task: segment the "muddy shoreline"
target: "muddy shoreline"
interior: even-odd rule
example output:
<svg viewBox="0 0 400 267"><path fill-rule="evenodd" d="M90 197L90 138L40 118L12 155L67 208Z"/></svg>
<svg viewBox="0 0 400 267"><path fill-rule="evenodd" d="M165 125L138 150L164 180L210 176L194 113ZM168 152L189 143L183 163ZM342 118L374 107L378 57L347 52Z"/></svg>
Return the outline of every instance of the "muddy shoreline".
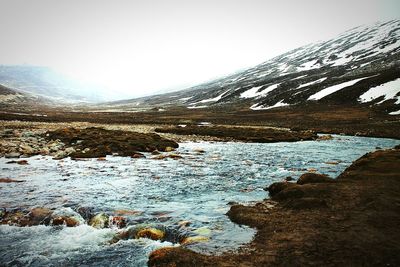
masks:
<svg viewBox="0 0 400 267"><path fill-rule="evenodd" d="M227 214L233 222L256 228L258 232L251 243L243 247L235 254L227 253L217 256L202 255L184 248L164 248L153 252L150 256L148 266L398 266L400 262L400 230L397 225L400 220L400 171L398 167L400 162L400 146L394 149L379 151L367 154L356 161L334 180L327 178L305 178L300 182L281 187L273 193L273 197L258 203L253 206L234 205Z"/></svg>

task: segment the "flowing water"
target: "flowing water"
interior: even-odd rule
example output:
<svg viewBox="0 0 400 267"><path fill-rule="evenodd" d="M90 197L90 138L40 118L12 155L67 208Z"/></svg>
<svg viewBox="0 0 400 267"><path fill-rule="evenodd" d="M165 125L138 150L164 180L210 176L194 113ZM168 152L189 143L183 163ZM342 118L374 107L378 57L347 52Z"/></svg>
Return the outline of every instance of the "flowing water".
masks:
<svg viewBox="0 0 400 267"><path fill-rule="evenodd" d="M263 188L288 176L296 178L308 170L315 169L334 178L359 157L378 148L389 148L400 143L398 140L341 136L335 136L334 140L263 144L253 143L181 143L177 153L183 155L182 159L154 160L149 153L146 158L138 159L108 156L106 162L93 159L84 161L64 160L54 160L49 157L36 156L28 159L29 165L6 164L8 159L0 158L1 177L26 181L22 183L0 183L0 207L8 209L19 208L47 207L59 211L68 211L72 212L80 207L90 208L94 214L98 212L114 213L118 210L126 210L129 225L161 225L169 229L176 229L179 221L188 221L192 224L184 230L211 237L208 242L190 245L188 248L205 253L214 253L236 249L253 238L255 230L231 223L225 214L229 209L229 202L250 203L264 199L267 195ZM114 244L108 243L119 230L114 228L98 229L84 224L77 227L53 226L40 226L24 227L0 225L0 265L19 266L146 266L147 258L151 251L162 246L179 246L175 243L156 241L143 238L120 241ZM202 148L206 153L197 153L195 148Z"/></svg>

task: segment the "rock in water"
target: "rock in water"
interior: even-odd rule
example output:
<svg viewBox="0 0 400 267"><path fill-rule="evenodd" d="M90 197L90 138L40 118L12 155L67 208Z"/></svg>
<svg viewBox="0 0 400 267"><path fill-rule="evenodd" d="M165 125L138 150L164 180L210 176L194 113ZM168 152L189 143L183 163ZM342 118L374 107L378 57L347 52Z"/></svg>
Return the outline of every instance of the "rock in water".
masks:
<svg viewBox="0 0 400 267"><path fill-rule="evenodd" d="M99 213L90 220L89 225L95 228L97 228L99 229L108 227L109 223L109 216L104 213Z"/></svg>
<svg viewBox="0 0 400 267"><path fill-rule="evenodd" d="M136 235L137 238L148 238L154 240L163 240L165 236L165 232L162 230L155 228L144 228L140 230L139 230Z"/></svg>
<svg viewBox="0 0 400 267"><path fill-rule="evenodd" d="M123 228L126 226L126 221L124 217L120 216L110 216L109 221L109 223L110 227Z"/></svg>

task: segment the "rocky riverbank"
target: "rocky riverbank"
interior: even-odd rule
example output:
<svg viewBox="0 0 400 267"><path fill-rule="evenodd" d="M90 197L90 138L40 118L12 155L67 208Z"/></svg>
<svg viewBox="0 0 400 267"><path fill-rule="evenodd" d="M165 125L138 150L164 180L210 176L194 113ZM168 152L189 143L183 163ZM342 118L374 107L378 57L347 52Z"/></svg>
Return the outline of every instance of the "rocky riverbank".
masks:
<svg viewBox="0 0 400 267"><path fill-rule="evenodd" d="M184 248L165 248L154 251L150 256L148 266L396 266L400 264L400 230L398 226L400 219L400 168L400 146L394 149L369 153L357 160L336 179L314 174L303 175L296 183L283 182L271 185L268 189L272 197L253 206L233 205L227 215L233 222L250 226L258 230L254 240L235 254L225 253L219 256L202 255Z"/></svg>
<svg viewBox="0 0 400 267"><path fill-rule="evenodd" d="M220 138L226 141L258 142L259 143L286 142L291 142L307 140L314 140L318 137L316 133L311 131L292 131L288 129L265 127L231 127L207 125L181 125L181 126L157 128L154 130L159 133L171 133L181 135L193 135L210 136Z"/></svg>
<svg viewBox="0 0 400 267"><path fill-rule="evenodd" d="M167 151L171 151L178 147L177 142L167 139L149 131L145 131L138 127L141 132L136 132L134 127L128 130L121 128L104 128L99 125L94 125L98 127L91 127L91 125L75 125L78 127L67 127L63 124L53 124L45 125L41 124L7 123L0 131L0 135L2 138L0 142L0 155L9 158L13 158L28 157L36 155L51 156L56 159L61 159L69 156L73 158L87 158L104 157L107 155L115 155L137 157L144 156L139 152ZM24 161L10 161L10 163L17 163L22 165Z"/></svg>

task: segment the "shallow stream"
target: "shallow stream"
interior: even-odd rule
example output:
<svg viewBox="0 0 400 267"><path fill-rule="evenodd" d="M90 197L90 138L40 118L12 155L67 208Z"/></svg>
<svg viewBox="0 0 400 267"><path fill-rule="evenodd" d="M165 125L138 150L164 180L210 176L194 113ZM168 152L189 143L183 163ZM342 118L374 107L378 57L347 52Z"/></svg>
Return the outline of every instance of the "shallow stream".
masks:
<svg viewBox="0 0 400 267"><path fill-rule="evenodd" d="M147 158L137 159L108 156L106 161L93 160L77 161L68 159L54 160L49 157L36 156L28 159L29 165L6 164L10 159L0 158L1 177L26 181L22 183L0 183L0 207L8 209L18 208L27 209L35 207L45 207L57 210L75 210L80 207L89 207L93 213L104 212L110 214L122 210L129 214L128 219L129 224L160 225L174 229L180 221L190 221L190 225L186 230L210 237L208 242L189 245L191 249L205 253L214 253L236 249L253 238L255 230L231 223L225 214L230 209L228 203L250 203L264 199L268 194L262 189L272 183L290 176L296 179L303 173L313 169L333 177L338 175L355 160L366 153L381 148L389 148L400 143L398 140L359 137L335 136L333 140L267 144L249 143L181 143L177 152L184 158L159 160L151 159L152 155L146 154ZM21 227L4 225L0 225L0 266L146 266L149 253L156 248L178 244L142 239L124 240L112 245L108 243L119 230L114 228L98 229L84 224L77 227L53 226L43 226ZM199 148L206 152L198 153Z"/></svg>

